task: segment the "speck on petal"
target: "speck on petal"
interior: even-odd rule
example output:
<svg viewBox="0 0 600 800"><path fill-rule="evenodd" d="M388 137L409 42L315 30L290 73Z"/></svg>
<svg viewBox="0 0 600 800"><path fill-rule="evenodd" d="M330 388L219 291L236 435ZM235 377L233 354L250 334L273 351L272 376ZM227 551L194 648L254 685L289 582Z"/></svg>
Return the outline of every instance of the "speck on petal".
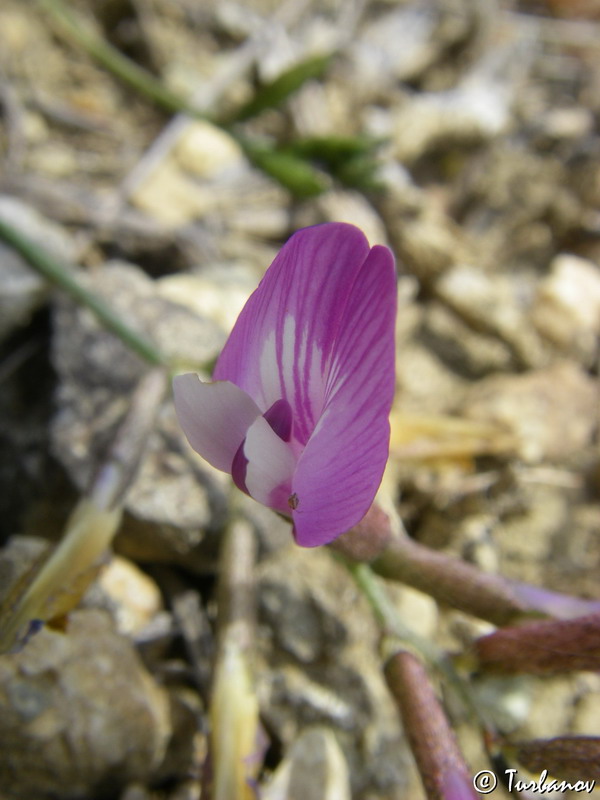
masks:
<svg viewBox="0 0 600 800"><path fill-rule="evenodd" d="M234 457L253 422L261 415L261 411L248 394L229 381L219 381L212 383L201 382L196 374L190 373L175 377L173 384L175 406L180 425L194 450L215 467L226 472L231 472Z"/></svg>

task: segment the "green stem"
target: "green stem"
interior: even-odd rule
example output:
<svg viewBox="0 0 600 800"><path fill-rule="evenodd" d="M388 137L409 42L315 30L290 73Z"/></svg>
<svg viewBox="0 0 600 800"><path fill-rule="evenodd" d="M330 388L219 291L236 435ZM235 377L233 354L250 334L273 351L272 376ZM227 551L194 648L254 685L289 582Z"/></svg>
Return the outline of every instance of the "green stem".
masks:
<svg viewBox="0 0 600 800"><path fill-rule="evenodd" d="M79 303L89 308L106 328L115 334L136 353L151 364L159 366L169 366L166 357L142 335L132 328L105 302L81 284L74 274L75 268L68 268L46 251L5 221L0 218L0 238L16 250L28 263L32 268L51 282L66 292Z"/></svg>
<svg viewBox="0 0 600 800"><path fill-rule="evenodd" d="M444 654L428 641L408 627L400 618L381 581L367 564L363 563L352 564L348 562L346 566L352 575L355 581L367 599L384 632L398 638L422 655L427 662L435 664L444 659Z"/></svg>
<svg viewBox="0 0 600 800"><path fill-rule="evenodd" d="M148 72L126 57L117 49L91 31L86 29L79 23L66 5L60 0L39 0L41 6L52 18L60 30L77 43L107 69L133 88L169 112L184 112L196 118L206 118L203 114L177 94L173 92Z"/></svg>
<svg viewBox="0 0 600 800"><path fill-rule="evenodd" d="M493 732L493 726L483 715L468 685L457 673L447 655L428 640L416 633L401 620L380 579L366 563L352 563L345 560L345 565L369 603L385 634L399 640L401 644L416 652L442 675L453 688L461 699L472 717L483 731L489 734Z"/></svg>
<svg viewBox="0 0 600 800"><path fill-rule="evenodd" d="M125 56L117 49L79 22L62 0L39 0L41 7L49 14L59 31L75 42L113 74L168 113L183 113L193 118L206 120L226 131L241 147L249 161L298 197L309 197L324 192L329 185L324 176L303 158L279 151L265 144L251 140L239 133L232 125L221 122L200 110L177 93L170 90L159 80ZM325 59L315 60L315 64L324 69ZM306 65L300 65L299 70L306 69ZM289 90L294 88L293 83Z"/></svg>

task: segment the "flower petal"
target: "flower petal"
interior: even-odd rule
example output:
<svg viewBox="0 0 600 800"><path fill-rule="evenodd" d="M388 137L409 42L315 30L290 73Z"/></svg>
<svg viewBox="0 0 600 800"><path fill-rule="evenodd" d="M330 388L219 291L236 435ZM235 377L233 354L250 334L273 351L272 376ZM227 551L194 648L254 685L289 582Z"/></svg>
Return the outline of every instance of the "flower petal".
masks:
<svg viewBox="0 0 600 800"><path fill-rule="evenodd" d="M283 513L290 513L288 502L291 492L291 481L296 465L296 458L290 446L277 435L264 417L259 417L249 428L244 446L244 454L248 460L245 478L245 483L250 495L259 502Z"/></svg>
<svg viewBox="0 0 600 800"><path fill-rule="evenodd" d="M297 507L293 512L296 541L302 546L314 546L327 543L359 522L370 507L382 477L389 450L389 416L394 390L396 285L393 256L386 247L376 246L371 251L354 282L340 322L325 387L325 404L321 418L299 460L292 484L292 492L297 496Z"/></svg>
<svg viewBox="0 0 600 800"><path fill-rule="evenodd" d="M306 443L320 416L325 400L325 384L323 380L353 285L369 253L369 245L363 233L353 226L341 223L327 223L298 231L286 243L242 311L217 363L214 373L215 380L230 380L252 396L264 413L278 399L286 399L292 407L294 420L294 436L302 445Z"/></svg>
<svg viewBox="0 0 600 800"><path fill-rule="evenodd" d="M292 410L288 402L284 400L279 400L274 403L262 416L277 435L281 439L285 442L289 441L291 437L292 423ZM234 482L239 489L247 494L250 493L246 484L246 476L248 461L245 451L245 438L235 454L232 464L231 472Z"/></svg>
<svg viewBox="0 0 600 800"><path fill-rule="evenodd" d="M291 407L287 401L282 399L277 401L265 412L264 417L275 432L282 440L287 442L290 441L293 422L293 413Z"/></svg>
<svg viewBox="0 0 600 800"><path fill-rule="evenodd" d="M234 457L252 424L261 413L252 398L236 385L227 381L220 381L213 383L201 382L196 374L190 373L175 377L173 383L175 407L180 424L192 448L214 467L226 472L231 472Z"/></svg>

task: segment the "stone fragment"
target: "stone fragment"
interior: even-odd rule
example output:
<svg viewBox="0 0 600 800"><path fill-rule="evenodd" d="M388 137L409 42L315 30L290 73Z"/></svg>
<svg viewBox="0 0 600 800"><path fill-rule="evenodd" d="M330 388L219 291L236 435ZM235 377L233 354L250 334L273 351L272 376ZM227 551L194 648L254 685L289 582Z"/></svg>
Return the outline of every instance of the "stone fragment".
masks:
<svg viewBox="0 0 600 800"><path fill-rule="evenodd" d="M147 626L162 609L162 600L159 588L149 577L131 562L121 557L115 555L100 573L98 579L98 583L100 588L110 601L113 608L113 615L119 633L134 637Z"/></svg>
<svg viewBox="0 0 600 800"><path fill-rule="evenodd" d="M213 220L221 214L227 219L228 227L252 237L278 238L284 236L288 226L285 191L252 166L233 137L221 129L205 121L179 120L172 123L152 145L126 181L125 189L132 203L168 228L177 228L201 219Z"/></svg>
<svg viewBox="0 0 600 800"><path fill-rule="evenodd" d="M82 609L71 614L65 634L44 628L29 641L21 652L0 657L0 785L7 800L44 800L52 795L67 800L116 792L130 780L148 781L160 766L171 732L168 697L146 671L130 643L115 632L106 613Z"/></svg>
<svg viewBox="0 0 600 800"><path fill-rule="evenodd" d="M490 675L483 673L473 683L472 688L478 704L484 714L488 715L499 731L505 734L510 733L526 722L531 711L532 697L532 679L528 676L506 676Z"/></svg>
<svg viewBox="0 0 600 800"><path fill-rule="evenodd" d="M213 178L227 170L240 169L245 163L243 152L235 140L223 130L205 121L197 120L188 123L182 132L174 148L174 155L177 161L183 169L197 176L207 178Z"/></svg>
<svg viewBox="0 0 600 800"><path fill-rule="evenodd" d="M543 343L529 319L530 302L528 298L533 292L533 278L520 274L518 281L512 276L505 274L489 274L476 266L468 264L458 264L444 274L436 284L436 292L441 300L461 317L470 326L476 330L496 337L506 344L517 361L529 366L542 366L548 358Z"/></svg>
<svg viewBox="0 0 600 800"><path fill-rule="evenodd" d="M576 454L583 448L591 443L591 438L597 423L598 397L596 384L583 370L571 362L559 362L547 368L518 375L497 375L484 379L468 390L463 407L463 413L470 418L503 425L520 440L520 455L527 461L560 460Z"/></svg>
<svg viewBox="0 0 600 800"><path fill-rule="evenodd" d="M430 347L459 374L471 377L482 377L491 372L508 370L513 364L510 349L497 337L475 330L469 326L456 314L440 303L432 302L426 306L424 325L424 334Z"/></svg>
<svg viewBox="0 0 600 800"><path fill-rule="evenodd" d="M573 107L552 108L546 112L540 121L540 136L546 140L555 141L581 141L593 134L594 121L591 109L580 106Z"/></svg>
<svg viewBox="0 0 600 800"><path fill-rule="evenodd" d="M49 283L30 267L23 258L4 242L0 240L0 342L16 328L29 322L32 315L45 301L50 290ZM57 257L68 261L74 254L74 246L62 229L44 218L30 207L15 199L7 196L0 196L0 218Z"/></svg>
<svg viewBox="0 0 600 800"><path fill-rule="evenodd" d="M570 732L577 735L594 736L598 736L598 721L600 718L600 675L597 673L587 673L579 676L580 687L579 688L578 699L574 711Z"/></svg>
<svg viewBox="0 0 600 800"><path fill-rule="evenodd" d="M531 681L531 705L527 717L523 720L518 730L514 732L514 738L524 740L536 738L541 735L547 739L562 735L569 731L573 710L573 698L576 680L576 676L553 676L542 679L537 678Z"/></svg>
<svg viewBox="0 0 600 800"><path fill-rule="evenodd" d="M496 539L501 542L499 562L499 569L501 573L531 584L541 586L548 585L548 562L552 563L553 549L558 538L565 531L571 529L573 523L569 516L569 506L566 493L557 490L555 486L528 486L525 492L526 506L520 514L509 515L497 525L495 532Z"/></svg>
<svg viewBox="0 0 600 800"><path fill-rule="evenodd" d="M423 93L410 98L396 110L392 117L392 138L394 155L404 163L413 162L439 147L450 143L456 146L464 146L485 141L501 133L506 127L510 119L509 102L510 93L507 87L486 76L473 76L472 80L466 80L458 87L442 92Z"/></svg>
<svg viewBox="0 0 600 800"><path fill-rule="evenodd" d="M262 794L263 800L285 800L289 798L301 797L305 800L351 800L351 794L348 769L344 755L332 732L328 729L315 726L306 729L292 745L289 752L277 769L267 787Z"/></svg>
<svg viewBox="0 0 600 800"><path fill-rule="evenodd" d="M542 335L554 344L562 354L576 358L586 365L591 365L597 355L600 332L600 268L592 262L573 255L563 254L555 258L550 265L550 274L540 282L533 305L532 314L533 322Z"/></svg>
<svg viewBox="0 0 600 800"><path fill-rule="evenodd" d="M48 552L50 545L48 541L38 537L17 535L10 538L0 551L0 608L6 609L6 605L11 605L15 598L15 593L19 592L20 587L25 585L27 575L34 565L42 563Z"/></svg>
<svg viewBox="0 0 600 800"><path fill-rule="evenodd" d="M166 161L157 165L131 195L132 203L168 228L177 228L186 224L195 219L200 219L211 210L211 197L205 190L201 191L192 178L169 162Z"/></svg>
<svg viewBox="0 0 600 800"><path fill-rule="evenodd" d="M91 313L62 298L57 304L54 317L53 363L60 379L56 399L57 412L52 424L52 446L55 454L79 490L87 488L126 410L130 394L147 367L137 356L112 334L103 329ZM223 477L193 455L180 430L169 398L159 416L155 432L148 437L145 455L128 493L125 519L116 545L128 558L183 563L189 567L205 568L206 554L197 546L208 541L223 523L226 507ZM141 331L175 362L190 365L190 369L215 359L226 336L215 324L181 305L161 297L151 279L133 265L113 263L97 270L89 279L89 286L114 307L129 324ZM214 542L209 548L213 554L216 547Z"/></svg>
<svg viewBox="0 0 600 800"><path fill-rule="evenodd" d="M200 316L213 320L223 331L230 333L238 316L250 295L257 285L258 277L244 264L231 264L224 268L222 264L214 269L203 270L200 274L181 273L160 278L157 282L157 289L162 297L190 309Z"/></svg>
<svg viewBox="0 0 600 800"><path fill-rule="evenodd" d="M396 375L398 390L397 410L428 414L446 412L456 407L461 401L466 383L455 373L448 369L436 355L419 343L408 343L396 357Z"/></svg>
<svg viewBox="0 0 600 800"><path fill-rule="evenodd" d="M432 63L439 53L439 43L434 36L435 17L413 5L406 7L395 7L372 20L367 20L361 36L354 41L349 50L351 65L360 77L361 87L379 91L386 85L391 89L395 82L409 80L419 74Z"/></svg>
<svg viewBox="0 0 600 800"><path fill-rule="evenodd" d="M28 166L34 174L43 174L54 180L71 178L78 168L77 155L70 145L51 139L47 139L32 150L28 160Z"/></svg>
<svg viewBox="0 0 600 800"><path fill-rule="evenodd" d="M373 207L363 195L356 191L331 191L316 200L316 204L322 213L326 221L348 222L357 226L364 232L371 245L382 244L387 245L387 236L383 222Z"/></svg>
<svg viewBox="0 0 600 800"><path fill-rule="evenodd" d="M389 584L388 592L394 602L399 618L410 621L411 629L425 639L433 640L437 632L439 612L437 604L431 597L408 586Z"/></svg>
<svg viewBox="0 0 600 800"><path fill-rule="evenodd" d="M407 757L396 713L382 678L380 661L376 655L378 632L371 613L346 570L324 549L310 551L289 547L272 553L258 568L259 592L259 680L258 691L262 716L270 730L285 747L291 747L306 726L318 724L332 729L349 765L353 796L365 797L367 788L376 796L400 797L400 787L406 787Z"/></svg>

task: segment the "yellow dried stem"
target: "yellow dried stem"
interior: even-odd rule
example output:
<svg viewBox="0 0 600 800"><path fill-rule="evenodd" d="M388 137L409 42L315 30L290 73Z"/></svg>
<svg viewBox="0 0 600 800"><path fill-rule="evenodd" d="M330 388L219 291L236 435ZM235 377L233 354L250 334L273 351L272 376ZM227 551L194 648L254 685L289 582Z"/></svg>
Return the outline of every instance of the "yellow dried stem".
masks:
<svg viewBox="0 0 600 800"><path fill-rule="evenodd" d="M251 677L247 654L233 641L229 641L221 651L215 671L211 709L211 750L214 779L213 784L212 800L254 800L255 796L251 783L254 776L256 760L255 755L258 724L258 703Z"/></svg>
<svg viewBox="0 0 600 800"><path fill-rule="evenodd" d="M76 605L95 573L91 569L111 542L121 520L122 508L103 510L87 498L83 498L73 511L67 524L64 537L19 598L7 601L7 607L1 610L0 618L4 623L0 632L0 652L6 652L13 648L27 632L30 622L36 620L47 622L57 615L66 613Z"/></svg>
<svg viewBox="0 0 600 800"><path fill-rule="evenodd" d="M255 612L254 577L255 546L253 532L248 523L238 520L227 531L222 553L219 589L219 639L210 714L211 720L211 732L212 800L254 800L255 796L252 783L260 766L260 759L256 757L259 726L259 709L252 673L252 657Z"/></svg>
<svg viewBox="0 0 600 800"><path fill-rule="evenodd" d="M78 602L96 575L101 557L109 546L120 524L124 498L134 476L167 385L165 371L153 370L141 380L133 396L130 410L119 429L107 458L98 473L89 493L81 499L68 520L63 538L43 562L33 567L28 578L10 594L0 610L0 653L9 651L25 639L32 623L50 621L69 612Z"/></svg>

